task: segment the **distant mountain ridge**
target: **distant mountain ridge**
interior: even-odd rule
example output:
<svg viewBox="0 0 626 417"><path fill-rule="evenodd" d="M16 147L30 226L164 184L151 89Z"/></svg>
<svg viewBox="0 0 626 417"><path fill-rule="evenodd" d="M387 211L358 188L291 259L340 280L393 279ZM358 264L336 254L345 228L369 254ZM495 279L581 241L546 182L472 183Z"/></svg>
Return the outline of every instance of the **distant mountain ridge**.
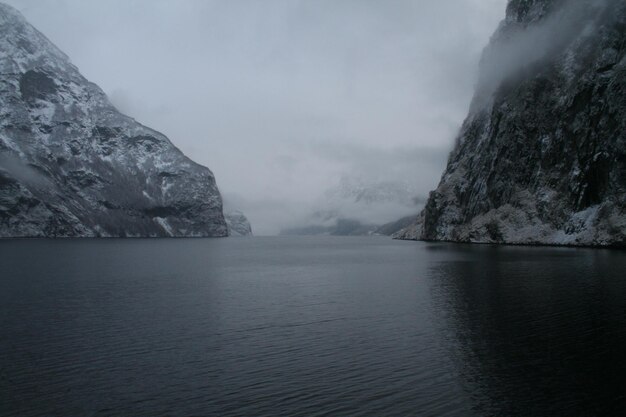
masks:
<svg viewBox="0 0 626 417"><path fill-rule="evenodd" d="M360 203L369 205L373 205L381 203L394 203L409 206L413 206L418 203L416 196L417 192L411 185L409 181L367 181L363 179L344 176L340 180L338 185L327 190L325 194L326 198L331 202L339 200L349 200L355 203Z"/></svg>
<svg viewBox="0 0 626 417"><path fill-rule="evenodd" d="M606 246L626 246L626 3L622 0L510 0L506 16L485 51L481 64L481 75L473 102L439 185L431 194L417 222L398 234L397 238L460 242Z"/></svg>
<svg viewBox="0 0 626 417"><path fill-rule="evenodd" d="M189 159L164 136L116 110L100 88L83 77L65 54L34 28L12 7L0 3L0 123L0 237L63 237L114 236L129 237L158 236L227 236L228 230L222 211L222 199L211 171Z"/></svg>
<svg viewBox="0 0 626 417"><path fill-rule="evenodd" d="M325 193L324 199L317 204L320 208L311 212L300 224L281 230L280 235L322 235L345 236L380 235L391 235L407 224L408 219L415 217L414 212L424 202L417 196L417 191L407 181L377 180L368 180L358 177L343 176L337 185L328 189Z"/></svg>

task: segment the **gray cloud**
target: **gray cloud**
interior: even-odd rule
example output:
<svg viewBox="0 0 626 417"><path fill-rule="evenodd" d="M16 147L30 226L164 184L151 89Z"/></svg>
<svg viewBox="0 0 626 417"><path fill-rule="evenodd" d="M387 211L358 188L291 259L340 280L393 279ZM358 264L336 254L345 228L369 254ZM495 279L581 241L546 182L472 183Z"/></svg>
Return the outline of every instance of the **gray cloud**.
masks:
<svg viewBox="0 0 626 417"><path fill-rule="evenodd" d="M70 56L85 76L101 86L121 110L165 134L189 156L212 169L224 195L248 215L257 234L277 233L282 226L305 215L345 175L383 180L414 180L419 194L435 187L445 164L445 158L469 105L475 83L481 50L503 16L507 0L338 0L230 0L226 1L122 0L93 1L79 0L5 0L22 11L28 19Z"/></svg>

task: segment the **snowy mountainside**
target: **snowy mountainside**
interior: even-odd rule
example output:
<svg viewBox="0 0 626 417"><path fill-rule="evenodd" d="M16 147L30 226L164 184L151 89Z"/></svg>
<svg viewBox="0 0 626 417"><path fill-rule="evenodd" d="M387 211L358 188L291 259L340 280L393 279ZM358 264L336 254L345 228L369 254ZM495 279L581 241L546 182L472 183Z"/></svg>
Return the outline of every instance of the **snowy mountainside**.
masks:
<svg viewBox="0 0 626 417"><path fill-rule="evenodd" d="M65 54L26 21L21 14L11 7L0 3L0 91L0 237L175 236L227 236L227 227L222 212L222 200L213 175L209 169L190 160L163 135L122 114L114 108L100 88L83 77Z"/></svg>

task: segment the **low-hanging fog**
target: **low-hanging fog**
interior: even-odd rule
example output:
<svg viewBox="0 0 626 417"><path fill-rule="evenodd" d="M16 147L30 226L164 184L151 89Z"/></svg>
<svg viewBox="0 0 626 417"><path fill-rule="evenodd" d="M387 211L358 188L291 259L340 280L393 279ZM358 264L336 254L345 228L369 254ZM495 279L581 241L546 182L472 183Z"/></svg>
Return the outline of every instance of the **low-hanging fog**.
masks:
<svg viewBox="0 0 626 417"><path fill-rule="evenodd" d="M417 211L417 204L437 185L456 133L466 115L475 85L481 52L505 12L506 0L267 0L184 0L3 0L12 5L68 55L86 77L105 89L114 105L142 123L165 133L184 153L213 170L227 205L246 213L257 235L278 233L281 229L304 225L321 212L339 211L338 215L373 223L384 223ZM380 204L353 203L355 190L406 189L407 201L391 198Z"/></svg>

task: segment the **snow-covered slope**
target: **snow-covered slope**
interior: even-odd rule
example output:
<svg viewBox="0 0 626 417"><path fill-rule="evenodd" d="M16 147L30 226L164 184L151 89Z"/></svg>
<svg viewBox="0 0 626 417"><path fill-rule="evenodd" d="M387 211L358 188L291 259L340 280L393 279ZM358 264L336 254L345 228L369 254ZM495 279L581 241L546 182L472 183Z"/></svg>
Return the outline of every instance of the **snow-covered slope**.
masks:
<svg viewBox="0 0 626 417"><path fill-rule="evenodd" d="M510 0L506 16L485 51L481 65L481 75L473 103L438 188L432 192L418 222L396 237L414 239L496 243L622 246L626 243L626 4L623 0Z"/></svg>
<svg viewBox="0 0 626 417"><path fill-rule="evenodd" d="M0 2L0 237L17 236L227 236L227 228L222 212L222 200L211 171L187 158L163 135L140 124L116 110L99 87L85 79L64 53L33 27L15 9Z"/></svg>

